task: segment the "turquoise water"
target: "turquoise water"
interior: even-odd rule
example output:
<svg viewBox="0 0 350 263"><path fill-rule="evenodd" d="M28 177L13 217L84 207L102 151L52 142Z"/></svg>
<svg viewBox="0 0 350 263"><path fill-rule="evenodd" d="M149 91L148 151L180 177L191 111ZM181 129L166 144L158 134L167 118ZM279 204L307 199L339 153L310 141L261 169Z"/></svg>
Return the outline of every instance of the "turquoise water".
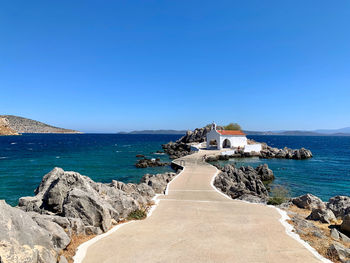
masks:
<svg viewBox="0 0 350 263"><path fill-rule="evenodd" d="M4 199L9 203L15 206L20 196L33 195L33 191L38 185L44 175L55 167L61 167L66 170L76 171L90 177L95 181L108 182L114 179L126 182L138 182L145 173L156 173L171 171L171 167L164 167L140 169L135 168L136 154L144 154L148 157L160 158L164 161L169 161L167 155L157 155L153 153L161 149L161 144L178 139L180 135L129 135L107 134L78 134L74 135L64 134L28 135L0 137L0 199ZM273 184L280 184L289 188L293 196L311 192L325 200L334 195L350 195L350 137L267 136L248 136L258 141L267 142L270 146L296 148L305 147L311 149L314 155L312 159L299 161L293 160L281 160L277 159L263 160L257 158L241 159L233 159L229 161L241 165L249 165L256 166L262 163L267 163L274 172L276 179Z"/></svg>
<svg viewBox="0 0 350 263"><path fill-rule="evenodd" d="M256 166L262 163L267 163L274 173L276 178L271 186L276 185L282 185L288 188L293 196L301 195L307 193L311 193L318 196L326 202L331 197L337 195L350 195L350 137L324 136L247 136L257 141L264 142L271 146L281 148L285 146L292 148L299 148L304 147L310 149L313 153L313 158L306 160L263 159L256 158L234 159L218 162L222 164L229 163L235 163L237 166L246 165Z"/></svg>
<svg viewBox="0 0 350 263"><path fill-rule="evenodd" d="M76 171L91 178L96 181L103 182L111 182L111 180L119 180L125 182L138 182L145 173L159 173L172 170L169 166L152 168L138 169L134 165L137 160L136 154L143 154L150 158L159 158L164 161L170 161L167 155L153 154L158 150L162 150L161 144L178 139L180 135L134 135L100 134L26 134L21 136L0 136L0 199L4 199L12 205L16 205L19 197L23 196L32 195L34 190L41 181L42 177L55 167L60 167L69 171Z"/></svg>

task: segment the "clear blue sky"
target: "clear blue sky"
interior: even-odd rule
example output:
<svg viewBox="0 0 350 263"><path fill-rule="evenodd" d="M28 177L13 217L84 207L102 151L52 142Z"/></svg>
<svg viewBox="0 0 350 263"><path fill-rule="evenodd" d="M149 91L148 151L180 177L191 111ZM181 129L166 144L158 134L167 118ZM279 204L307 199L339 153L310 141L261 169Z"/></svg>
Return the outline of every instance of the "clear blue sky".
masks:
<svg viewBox="0 0 350 263"><path fill-rule="evenodd" d="M0 1L0 113L24 116L59 126L85 131L112 132L121 130L170 128L183 129L199 127L215 120L219 124L238 121L245 129L261 130L335 128L350 126L350 0L331 1L327 0L223 1L134 1L46 1Z"/></svg>

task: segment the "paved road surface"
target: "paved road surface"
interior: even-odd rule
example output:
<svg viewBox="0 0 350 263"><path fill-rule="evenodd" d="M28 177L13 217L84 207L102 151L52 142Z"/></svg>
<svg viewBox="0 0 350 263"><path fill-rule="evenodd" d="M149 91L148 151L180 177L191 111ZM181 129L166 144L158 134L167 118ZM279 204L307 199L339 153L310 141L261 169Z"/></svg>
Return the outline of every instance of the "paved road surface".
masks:
<svg viewBox="0 0 350 263"><path fill-rule="evenodd" d="M249 204L241 201L231 200L214 190L210 184L216 172L216 168L202 161L202 155L210 153L206 151L201 152L176 160L176 162L185 161L185 169L169 186L168 195L160 197L161 201L151 216L144 220L130 223L123 226L115 232L91 245L88 249L83 263L136 262L146 263L151 262L238 262L277 262L307 263L320 262L305 247L286 234L285 230L279 221L281 217L276 209L261 205Z"/></svg>

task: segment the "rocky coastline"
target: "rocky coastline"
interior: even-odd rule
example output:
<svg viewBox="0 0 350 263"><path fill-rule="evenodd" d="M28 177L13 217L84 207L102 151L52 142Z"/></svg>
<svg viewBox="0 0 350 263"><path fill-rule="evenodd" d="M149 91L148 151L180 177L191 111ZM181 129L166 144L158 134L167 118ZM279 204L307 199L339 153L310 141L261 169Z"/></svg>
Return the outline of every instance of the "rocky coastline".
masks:
<svg viewBox="0 0 350 263"><path fill-rule="evenodd" d="M212 159L209 161L226 160L233 158L237 158L258 157L264 159L269 159L273 158L282 159L291 159L300 160L312 158L312 152L309 150L304 148L298 149L292 149L285 147L281 149L269 146L265 143L260 143L262 146L261 152L252 152L252 153L241 151L243 150L237 150L235 154L222 156L218 155L211 157ZM202 128L198 128L193 131L189 131L181 138L174 142L170 142L162 145L164 152L168 154L171 159L177 159L192 153L191 148L191 144L196 144L201 143L206 141L206 135L210 130L210 126L208 125ZM252 140L248 139L248 144L254 144L259 143ZM222 129L222 127L217 127L218 129Z"/></svg>
<svg viewBox="0 0 350 263"><path fill-rule="evenodd" d="M155 195L164 193L168 183L173 179L176 174L172 172L154 175L146 174L139 184L127 184L114 180L109 184L95 182L89 178L78 173L65 171L60 168L55 168L45 175L35 192L35 196L20 198L18 207L12 207L4 201L0 201L0 231L2 238L0 242L0 262L4 263L11 262L43 262L47 263L68 262L63 253L74 237L81 236L93 236L107 231L115 225L130 219L130 215L137 211L144 214L153 203L152 199Z"/></svg>

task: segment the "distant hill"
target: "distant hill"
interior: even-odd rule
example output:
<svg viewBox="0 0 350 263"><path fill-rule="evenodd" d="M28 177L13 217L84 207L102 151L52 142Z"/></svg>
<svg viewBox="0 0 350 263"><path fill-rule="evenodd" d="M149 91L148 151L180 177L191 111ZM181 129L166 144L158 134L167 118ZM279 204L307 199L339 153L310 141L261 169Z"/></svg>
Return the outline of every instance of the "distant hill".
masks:
<svg viewBox="0 0 350 263"><path fill-rule="evenodd" d="M323 129L315 130L314 132L326 134L350 134L350 127L345 127L347 128L335 129Z"/></svg>
<svg viewBox="0 0 350 263"><path fill-rule="evenodd" d="M269 135L290 136L350 136L350 131L348 132L343 132L325 133L313 131L302 131L298 130L288 131L250 131L244 130L243 132L247 135ZM187 132L184 130L144 130L140 131L124 132L120 132L117 134L174 134L183 135ZM342 130L346 131L347 127L343 129L335 130L332 131L338 131ZM323 130L318 130L321 131ZM324 130L327 131L329 130Z"/></svg>
<svg viewBox="0 0 350 263"><path fill-rule="evenodd" d="M163 134L182 135L186 134L186 131L184 130L142 130L140 131L122 132L117 133L120 134Z"/></svg>
<svg viewBox="0 0 350 263"><path fill-rule="evenodd" d="M12 115L0 115L0 118L6 119L8 123L8 127L14 131L18 133L80 133L80 132L73 130L55 127L44 123L26 118L21 117Z"/></svg>

